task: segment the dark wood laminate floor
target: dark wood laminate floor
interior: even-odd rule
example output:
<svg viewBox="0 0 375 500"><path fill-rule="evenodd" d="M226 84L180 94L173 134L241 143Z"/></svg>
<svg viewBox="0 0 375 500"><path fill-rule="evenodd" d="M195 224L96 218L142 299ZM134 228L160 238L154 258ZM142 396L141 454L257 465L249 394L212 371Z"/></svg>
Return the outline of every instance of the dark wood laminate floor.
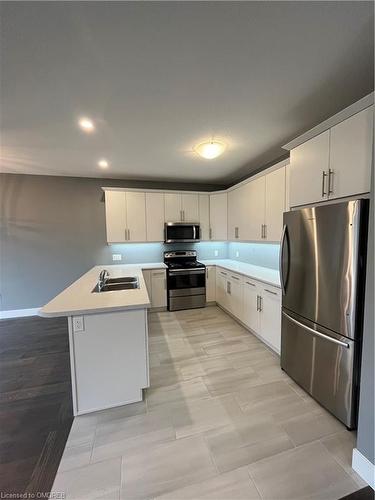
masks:
<svg viewBox="0 0 375 500"><path fill-rule="evenodd" d="M341 500L374 500L375 496L374 491L370 486L363 488L351 494L340 499Z"/></svg>
<svg viewBox="0 0 375 500"><path fill-rule="evenodd" d="M47 319L36 317L0 320L0 493L28 493L33 494L50 492L73 419L72 407L70 365L67 322L65 318Z"/></svg>

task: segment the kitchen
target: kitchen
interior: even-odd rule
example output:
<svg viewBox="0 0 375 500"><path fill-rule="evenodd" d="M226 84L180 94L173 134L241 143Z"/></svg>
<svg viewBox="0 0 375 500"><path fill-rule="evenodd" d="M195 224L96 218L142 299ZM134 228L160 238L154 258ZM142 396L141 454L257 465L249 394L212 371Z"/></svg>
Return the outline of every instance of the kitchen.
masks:
<svg viewBox="0 0 375 500"><path fill-rule="evenodd" d="M59 433L56 423L42 431L38 424L30 448L31 482L17 452L18 416L4 433L3 443L17 451L4 454L4 483L13 493L12 480L19 480L19 492L49 491L71 498L235 498L340 498L353 493L371 495L373 485L371 402L366 395L371 387L371 301L373 201L373 81L363 77L364 86L319 114L314 105L302 125L284 131L275 151L250 163L229 180L221 172L241 166L241 147L226 129L174 150L167 162L168 142L159 150L164 131L173 136L173 127L162 121L158 144L152 137L152 115L145 134L127 142L128 152L151 166L120 167L116 157L123 145L116 138L119 115L96 111L88 98L83 112L71 113L71 131L60 123L50 131L50 140L63 130L72 148L64 158L44 141L31 153L38 131L29 138L29 149L15 151L17 132L5 127L2 166L2 327L4 342L14 342L29 329L41 337L33 357L41 354L58 365L64 359L57 383L64 384L65 435L54 442L48 436ZM162 14L168 11L182 27L190 15L213 16L220 25L223 15L232 15L243 30L251 18L269 19L280 14L277 6L248 2L231 10L230 5L152 5L135 6L120 2L110 15L127 13L141 29L154 14L164 27ZM49 38L48 29L40 39L34 21L42 16L58 27L58 12L64 17L54 44L72 27L68 13L75 13L93 27L103 14L101 5L44 7L30 2L31 27L17 8L7 5L8 26L23 26L34 48ZM25 405L24 389L30 394L35 372L49 390L55 387L45 371L36 370L39 360L21 370L7 353L3 361L15 378L6 377L2 393L9 402L11 388L19 406ZM369 2L343 7L325 2L331 29L356 20L360 32L369 20ZM314 33L326 33L310 20L321 20L313 4L304 7L282 2L291 17L295 16ZM55 338L64 339L65 351L42 347L44 328ZM23 413L23 440L40 418ZM24 52L8 28L4 37L19 59ZM77 164L91 148L100 159L94 170L84 159L79 171ZM20 410L10 401L3 410L5 421ZM340 39L328 45L342 51L346 40ZM61 384L53 396L54 404L61 404ZM12 73L13 61L6 60L6 70ZM11 86L4 95L15 98ZM244 118L237 110L231 120ZM100 39L106 49L114 43ZM184 167L176 173L176 160ZM162 106L170 103L158 95ZM147 63L140 71L151 71ZM4 353L12 352L4 343Z"/></svg>

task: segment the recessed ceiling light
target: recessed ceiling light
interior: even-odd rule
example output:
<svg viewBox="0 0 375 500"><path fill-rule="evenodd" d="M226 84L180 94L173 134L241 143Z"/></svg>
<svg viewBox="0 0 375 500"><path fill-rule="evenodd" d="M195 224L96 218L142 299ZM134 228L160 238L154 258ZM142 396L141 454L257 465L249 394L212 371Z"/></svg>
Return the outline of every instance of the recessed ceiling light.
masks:
<svg viewBox="0 0 375 500"><path fill-rule="evenodd" d="M94 131L95 130L95 126L93 121L89 118L85 117L83 117L79 119L79 125L82 130L89 133Z"/></svg>
<svg viewBox="0 0 375 500"><path fill-rule="evenodd" d="M105 159L100 159L98 162L98 166L103 169L105 169L109 167L109 164L107 160Z"/></svg>
<svg viewBox="0 0 375 500"><path fill-rule="evenodd" d="M226 149L226 145L224 142L216 140L212 140L210 141L204 142L197 145L194 149L198 155L206 159L214 159L221 155Z"/></svg>

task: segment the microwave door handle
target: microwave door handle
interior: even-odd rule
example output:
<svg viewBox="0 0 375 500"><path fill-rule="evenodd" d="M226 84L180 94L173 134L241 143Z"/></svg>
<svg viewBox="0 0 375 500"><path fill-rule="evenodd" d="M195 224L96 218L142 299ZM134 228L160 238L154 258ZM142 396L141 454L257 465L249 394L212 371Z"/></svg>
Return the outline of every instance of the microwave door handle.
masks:
<svg viewBox="0 0 375 500"><path fill-rule="evenodd" d="M196 225L191 226L193 227L193 238L195 241L196 237Z"/></svg>

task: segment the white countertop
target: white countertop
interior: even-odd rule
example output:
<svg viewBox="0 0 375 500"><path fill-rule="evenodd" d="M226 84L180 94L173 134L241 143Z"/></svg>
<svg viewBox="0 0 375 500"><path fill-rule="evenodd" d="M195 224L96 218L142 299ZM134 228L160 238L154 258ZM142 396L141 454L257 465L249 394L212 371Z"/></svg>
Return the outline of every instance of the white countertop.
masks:
<svg viewBox="0 0 375 500"><path fill-rule="evenodd" d="M67 316L83 314L89 314L105 312L111 312L119 310L149 308L150 302L142 272L143 270L160 269L167 268L163 262L154 263L107 265L95 266L44 306L39 312L39 316L50 317ZM279 271L228 259L200 260L207 266L217 266L274 286L280 287ZM136 289L111 291L112 292L91 293L98 281L99 274L102 269L107 269L111 277L128 276L138 276L140 288Z"/></svg>
<svg viewBox="0 0 375 500"><path fill-rule="evenodd" d="M281 287L280 282L279 271L238 261L227 259L213 259L209 260L199 260L207 266L217 266L225 269L254 279L279 288Z"/></svg>
<svg viewBox="0 0 375 500"><path fill-rule="evenodd" d="M162 263L147 263L148 264L116 265L103 265L94 267L44 306L39 312L39 316L50 317L67 316L83 314L88 314L106 312L111 312L119 310L149 308L150 302L142 272L143 269L158 269L167 267ZM97 283L100 271L107 268L111 277L130 276L137 276L139 280L140 289L121 290L98 293L91 293Z"/></svg>

